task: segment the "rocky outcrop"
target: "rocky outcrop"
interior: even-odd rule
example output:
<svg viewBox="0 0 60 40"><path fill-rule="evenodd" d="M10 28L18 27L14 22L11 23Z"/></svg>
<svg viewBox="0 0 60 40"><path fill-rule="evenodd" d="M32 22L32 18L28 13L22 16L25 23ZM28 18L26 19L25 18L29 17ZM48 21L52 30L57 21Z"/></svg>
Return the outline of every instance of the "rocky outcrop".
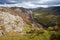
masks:
<svg viewBox="0 0 60 40"><path fill-rule="evenodd" d="M3 33L4 32L8 32L12 31L17 32L22 32L23 31L23 27L26 26L27 26L27 25L20 16L16 16L11 14L7 12L0 12L0 31L1 29L2 31L1 30L0 33L1 35L3 30Z"/></svg>
<svg viewBox="0 0 60 40"><path fill-rule="evenodd" d="M24 8L20 8L14 7L11 8L7 7L2 7L1 6L0 11L9 12L10 14L14 14L13 15L22 17L25 22L30 25L32 22L33 21L32 16L32 11L28 10Z"/></svg>
<svg viewBox="0 0 60 40"><path fill-rule="evenodd" d="M42 26L40 25L35 23L33 19L32 13L33 12L24 8L19 8L11 7L13 8L5 7L0 7L0 30L3 30L1 31L0 32L1 35L3 32L8 32L12 31L17 32L22 32L23 31L23 27L26 26L32 25L32 27Z"/></svg>

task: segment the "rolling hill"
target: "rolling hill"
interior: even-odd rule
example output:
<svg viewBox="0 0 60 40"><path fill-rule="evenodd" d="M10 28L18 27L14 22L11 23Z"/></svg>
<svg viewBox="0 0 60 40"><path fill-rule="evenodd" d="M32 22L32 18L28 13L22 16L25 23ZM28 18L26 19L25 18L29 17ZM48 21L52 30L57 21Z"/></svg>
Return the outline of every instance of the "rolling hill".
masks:
<svg viewBox="0 0 60 40"><path fill-rule="evenodd" d="M60 6L56 6L58 7L54 7L42 8L43 7L39 8L32 9L33 12L44 13L46 13L56 15L60 15Z"/></svg>

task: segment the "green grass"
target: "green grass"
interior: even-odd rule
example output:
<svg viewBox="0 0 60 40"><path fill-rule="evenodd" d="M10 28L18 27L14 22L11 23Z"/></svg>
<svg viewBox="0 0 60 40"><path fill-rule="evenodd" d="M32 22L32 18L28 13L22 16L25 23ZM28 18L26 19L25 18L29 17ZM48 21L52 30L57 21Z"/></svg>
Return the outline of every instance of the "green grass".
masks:
<svg viewBox="0 0 60 40"><path fill-rule="evenodd" d="M52 31L52 30L50 30L49 28L48 29L47 30L44 30L42 27L41 29L34 29L32 30L32 29L29 29L29 27L27 27L27 30L26 30L26 28L25 29L26 30L26 34L20 34L20 33L16 33L16 32L9 32L9 33L6 33L4 35L0 37L0 40L60 40L59 36L60 37L60 30ZM30 31L27 31L27 30L30 30ZM49 29L49 30L48 29Z"/></svg>

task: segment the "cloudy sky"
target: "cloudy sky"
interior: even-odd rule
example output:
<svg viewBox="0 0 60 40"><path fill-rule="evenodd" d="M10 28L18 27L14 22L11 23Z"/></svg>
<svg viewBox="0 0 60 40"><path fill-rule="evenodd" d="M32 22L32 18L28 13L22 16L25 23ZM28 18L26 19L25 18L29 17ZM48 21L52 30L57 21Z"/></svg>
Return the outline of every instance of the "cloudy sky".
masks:
<svg viewBox="0 0 60 40"><path fill-rule="evenodd" d="M19 7L30 8L43 7L47 8L46 7L56 6L60 6L60 0L0 0L0 6L4 6L13 7Z"/></svg>

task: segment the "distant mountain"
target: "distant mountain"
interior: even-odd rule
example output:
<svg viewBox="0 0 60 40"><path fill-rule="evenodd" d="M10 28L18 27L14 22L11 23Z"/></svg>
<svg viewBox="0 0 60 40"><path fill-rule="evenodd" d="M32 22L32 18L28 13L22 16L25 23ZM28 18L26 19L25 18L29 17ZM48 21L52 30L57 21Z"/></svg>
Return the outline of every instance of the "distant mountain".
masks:
<svg viewBox="0 0 60 40"><path fill-rule="evenodd" d="M56 15L60 15L60 6L56 7L54 7L42 8L43 7L39 8L41 7L33 9L31 10L34 12L43 13L41 12L52 14Z"/></svg>

